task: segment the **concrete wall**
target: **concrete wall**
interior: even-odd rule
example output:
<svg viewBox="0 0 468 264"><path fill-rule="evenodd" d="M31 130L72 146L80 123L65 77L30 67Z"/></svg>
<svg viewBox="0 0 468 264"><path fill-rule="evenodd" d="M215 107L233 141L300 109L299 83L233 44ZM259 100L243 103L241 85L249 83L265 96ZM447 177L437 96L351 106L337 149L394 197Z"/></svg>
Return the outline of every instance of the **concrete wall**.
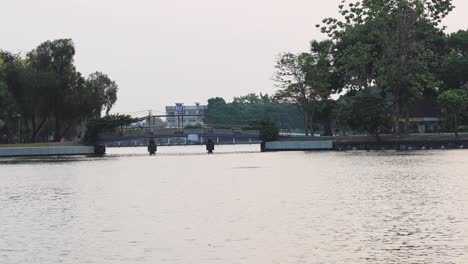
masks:
<svg viewBox="0 0 468 264"><path fill-rule="evenodd" d="M67 146L65 147L30 147L8 148L0 148L0 157L8 157L29 156L44 156L67 155L87 155L94 154L94 147L90 146Z"/></svg>
<svg viewBox="0 0 468 264"><path fill-rule="evenodd" d="M265 146L265 150L267 151L271 151L304 150L332 150L333 148L333 141L331 140L326 140L322 141L282 141L266 142Z"/></svg>

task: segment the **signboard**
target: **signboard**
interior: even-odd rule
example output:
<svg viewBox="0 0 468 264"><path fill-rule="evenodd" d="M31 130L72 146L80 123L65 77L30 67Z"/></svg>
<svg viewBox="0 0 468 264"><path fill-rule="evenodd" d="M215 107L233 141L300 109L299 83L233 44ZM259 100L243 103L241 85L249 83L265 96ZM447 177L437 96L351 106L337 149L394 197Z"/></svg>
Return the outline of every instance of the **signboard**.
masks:
<svg viewBox="0 0 468 264"><path fill-rule="evenodd" d="M184 115L185 113L185 106L181 105L177 105L176 107L176 111L178 115Z"/></svg>

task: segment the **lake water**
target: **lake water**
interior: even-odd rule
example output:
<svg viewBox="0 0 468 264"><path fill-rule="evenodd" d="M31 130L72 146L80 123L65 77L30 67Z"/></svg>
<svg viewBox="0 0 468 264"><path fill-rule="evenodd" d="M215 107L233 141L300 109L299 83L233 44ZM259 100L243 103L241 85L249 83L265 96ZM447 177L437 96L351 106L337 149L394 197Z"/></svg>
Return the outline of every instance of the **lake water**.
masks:
<svg viewBox="0 0 468 264"><path fill-rule="evenodd" d="M217 146L215 155L205 155L203 146L159 148L158 156L149 157L144 148L109 149L106 158L88 158L84 157L0 159L0 264L49 263L140 263L199 264L339 263L468 263L468 152L463 150L404 152L302 152L260 153L258 146Z"/></svg>

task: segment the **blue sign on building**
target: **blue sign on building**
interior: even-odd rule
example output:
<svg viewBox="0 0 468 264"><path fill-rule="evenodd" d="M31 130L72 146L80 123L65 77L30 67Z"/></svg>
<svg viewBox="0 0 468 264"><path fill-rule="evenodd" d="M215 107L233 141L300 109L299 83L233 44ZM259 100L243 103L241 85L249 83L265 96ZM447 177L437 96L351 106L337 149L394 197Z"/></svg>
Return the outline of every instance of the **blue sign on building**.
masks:
<svg viewBox="0 0 468 264"><path fill-rule="evenodd" d="M184 115L185 113L185 106L181 105L177 105L176 107L176 111L178 115Z"/></svg>

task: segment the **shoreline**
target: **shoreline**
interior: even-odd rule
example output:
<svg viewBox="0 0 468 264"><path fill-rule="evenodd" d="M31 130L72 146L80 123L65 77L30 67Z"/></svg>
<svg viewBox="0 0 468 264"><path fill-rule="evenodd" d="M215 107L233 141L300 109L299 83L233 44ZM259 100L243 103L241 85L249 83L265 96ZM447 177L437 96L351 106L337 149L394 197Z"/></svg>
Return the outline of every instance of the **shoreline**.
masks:
<svg viewBox="0 0 468 264"><path fill-rule="evenodd" d="M341 151L354 150L417 150L440 149L468 149L468 135L463 134L456 137L452 134L436 135L406 135L398 137L391 135L383 135L378 138L370 136L348 136L326 137L280 137L277 141L262 143L262 151L266 152L273 151L293 151L316 150Z"/></svg>

